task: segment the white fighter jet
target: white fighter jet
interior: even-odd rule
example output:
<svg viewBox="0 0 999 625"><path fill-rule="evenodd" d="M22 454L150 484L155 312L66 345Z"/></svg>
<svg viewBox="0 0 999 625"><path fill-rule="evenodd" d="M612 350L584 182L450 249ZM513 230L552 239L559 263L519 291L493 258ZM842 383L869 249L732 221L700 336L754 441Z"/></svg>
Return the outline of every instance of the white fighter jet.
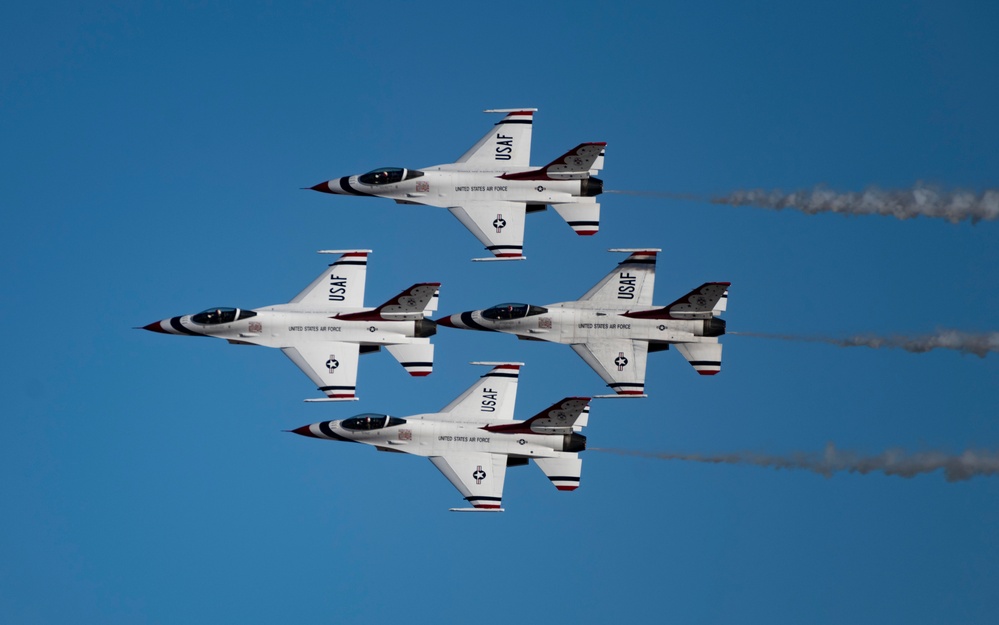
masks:
<svg viewBox="0 0 999 625"><path fill-rule="evenodd" d="M369 444L381 451L401 452L429 458L473 508L452 508L451 511L501 511L505 474L508 466L526 465L532 459L559 491L573 491L579 486L582 461L577 454L585 449L586 437L578 433L588 421L589 398L577 397L564 398L526 421L514 421L514 412L520 363L471 363L493 365L492 369L438 413L419 414L400 418L382 414L366 413L348 419L322 422L300 427L290 431L307 437Z"/></svg>
<svg viewBox="0 0 999 625"><path fill-rule="evenodd" d="M417 204L447 208L495 257L474 260L523 260L523 242L526 213L544 210L550 204L578 235L593 235L599 230L599 206L595 198L603 191L603 182L594 176L603 167L605 142L582 143L545 166L536 168L529 166L534 108L486 110L487 113L506 113L505 118L455 162L417 169L382 167L361 175L347 176L318 184L310 188L324 193L391 198L401 204Z"/></svg>
<svg viewBox="0 0 999 625"><path fill-rule="evenodd" d="M620 396L644 396L647 354L674 346L701 375L712 375L720 372L722 347L717 338L725 333L726 322L716 316L726 311L728 282L710 282L702 285L665 307L654 307L652 303L657 249L614 249L609 251L630 252L628 257L578 300L538 306L518 303L503 303L487 309L459 313L437 320L437 324L456 328L511 333L522 339L569 344L604 380Z"/></svg>
<svg viewBox="0 0 999 625"><path fill-rule="evenodd" d="M211 308L197 314L169 318L146 325L144 329L160 333L224 338L231 344L259 345L279 348L326 394L326 398L305 401L343 401L354 400L359 355L379 350L383 345L412 376L425 376L432 372L434 349L428 338L436 333L436 324L426 317L437 308L440 283L421 283L415 284L376 308L363 307L368 250L322 250L320 254L342 255L290 302L251 310L235 308Z"/></svg>

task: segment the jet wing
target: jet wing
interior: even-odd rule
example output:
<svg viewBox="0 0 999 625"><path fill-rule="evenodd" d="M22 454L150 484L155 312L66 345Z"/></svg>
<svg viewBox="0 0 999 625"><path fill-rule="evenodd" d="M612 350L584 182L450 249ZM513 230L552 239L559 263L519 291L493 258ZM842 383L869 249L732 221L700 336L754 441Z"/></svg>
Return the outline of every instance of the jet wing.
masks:
<svg viewBox="0 0 999 625"><path fill-rule="evenodd" d="M502 510L502 498L507 462L507 455L480 452L456 452L428 458L437 467L471 505L478 509Z"/></svg>
<svg viewBox="0 0 999 625"><path fill-rule="evenodd" d="M622 339L618 340L592 341L588 343L571 345L574 351L582 357L618 395L635 396L644 395L644 384L648 347L648 341Z"/></svg>
<svg viewBox="0 0 999 625"><path fill-rule="evenodd" d="M367 256L370 250L324 250L319 253L343 253L340 257L325 270L307 287L294 298L291 302L322 310L328 309L357 308L363 307L366 278Z"/></svg>
<svg viewBox="0 0 999 625"><path fill-rule="evenodd" d="M495 258L473 260L523 260L523 244L526 210L526 205L522 202L496 201L483 201L481 202L469 202L461 206L447 208L488 250L494 254Z"/></svg>
<svg viewBox="0 0 999 625"><path fill-rule="evenodd" d="M316 384L319 390L325 393L330 400L347 401L356 399L355 390L359 353L359 344L331 341L315 341L282 348L283 352Z"/></svg>

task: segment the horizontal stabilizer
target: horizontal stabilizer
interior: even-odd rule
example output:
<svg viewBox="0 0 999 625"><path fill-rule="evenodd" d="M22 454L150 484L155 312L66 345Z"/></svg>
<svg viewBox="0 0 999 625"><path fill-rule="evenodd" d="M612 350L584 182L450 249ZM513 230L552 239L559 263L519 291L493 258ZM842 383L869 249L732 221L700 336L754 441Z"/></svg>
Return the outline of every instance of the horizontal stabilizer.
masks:
<svg viewBox="0 0 999 625"><path fill-rule="evenodd" d="M607 142L587 142L577 146L542 168L524 172L513 172L504 174L499 177L508 180L564 180L589 178L597 162L601 158Z"/></svg>
<svg viewBox="0 0 999 625"><path fill-rule="evenodd" d="M572 491L579 487L582 461L577 454L568 454L564 457L546 458L535 458L535 462L559 491Z"/></svg>
<svg viewBox="0 0 999 625"><path fill-rule="evenodd" d="M570 397L563 399L529 419L519 423L494 425L486 426L485 430L498 433L521 434L571 434L577 421L581 416L588 415L588 406L590 399L586 397Z"/></svg>
<svg viewBox="0 0 999 625"><path fill-rule="evenodd" d="M685 295L674 302L662 308L624 313L626 317L644 319L712 319L717 312L723 312L727 306L727 290L730 285L730 282L713 282L704 284Z"/></svg>
<svg viewBox="0 0 999 625"><path fill-rule="evenodd" d="M338 319L357 321L399 320L419 320L424 318L424 312L439 291L440 283L418 283L387 301L373 310L354 313L348 313L337 315Z"/></svg>
<svg viewBox="0 0 999 625"><path fill-rule="evenodd" d="M721 370L722 349L722 344L715 342L706 342L704 343L678 343L674 346L694 368L700 375L715 375Z"/></svg>
<svg viewBox="0 0 999 625"><path fill-rule="evenodd" d="M729 294L727 289L726 289L712 311L713 316L719 316L727 310L728 296Z"/></svg>
<svg viewBox="0 0 999 625"><path fill-rule="evenodd" d="M591 167L590 171L590 175L594 176L600 172L604 167L604 160L605 158L606 146L600 153Z"/></svg>
<svg viewBox="0 0 999 625"><path fill-rule="evenodd" d="M666 307L671 317L675 319L707 319L712 317L713 311L731 284L727 282L717 282L715 283L706 283L695 289Z"/></svg>
<svg viewBox="0 0 999 625"><path fill-rule="evenodd" d="M579 236L587 236L596 234L599 229L600 207L599 203L593 202L556 203L552 205L555 210Z"/></svg>
<svg viewBox="0 0 999 625"><path fill-rule="evenodd" d="M434 355L434 344L424 343L389 345L384 346L391 355L397 359L410 375L419 377L428 375L432 372Z"/></svg>
<svg viewBox="0 0 999 625"><path fill-rule="evenodd" d="M440 290L438 287L434 292L431 298L423 310L423 315L425 318L433 316L431 313L438 311Z"/></svg>

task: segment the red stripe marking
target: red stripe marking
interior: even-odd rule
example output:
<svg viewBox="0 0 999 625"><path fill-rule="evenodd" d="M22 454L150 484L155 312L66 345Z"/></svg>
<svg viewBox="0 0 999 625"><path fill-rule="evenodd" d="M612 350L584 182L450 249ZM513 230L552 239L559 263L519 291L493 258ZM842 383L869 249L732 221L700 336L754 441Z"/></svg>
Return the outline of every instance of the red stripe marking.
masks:
<svg viewBox="0 0 999 625"><path fill-rule="evenodd" d="M589 230L585 230L579 229L575 231L577 232L576 233L581 236L586 236L595 235L598 231L597 229Z"/></svg>
<svg viewBox="0 0 999 625"><path fill-rule="evenodd" d="M514 116L525 116L532 117L534 112L532 111L517 111L515 112L511 112L507 114L507 118Z"/></svg>
<svg viewBox="0 0 999 625"><path fill-rule="evenodd" d="M518 257L522 256L522 253L501 253L497 254L494 254L498 257Z"/></svg>
<svg viewBox="0 0 999 625"><path fill-rule="evenodd" d="M628 395L633 394L638 395L643 394L643 390L616 390L617 394Z"/></svg>
<svg viewBox="0 0 999 625"><path fill-rule="evenodd" d="M477 508L492 509L497 509L501 508L501 505L497 504L473 504L473 506Z"/></svg>
<svg viewBox="0 0 999 625"><path fill-rule="evenodd" d="M556 488L560 491L570 491L574 490L579 487L577 485L567 486L556 485Z"/></svg>
<svg viewBox="0 0 999 625"><path fill-rule="evenodd" d="M509 369L518 370L518 372L521 365L506 364L502 364L504 365L498 365L493 368L496 369Z"/></svg>
<svg viewBox="0 0 999 625"><path fill-rule="evenodd" d="M716 370L698 370L699 375L714 375L720 372L720 369Z"/></svg>
<svg viewBox="0 0 999 625"><path fill-rule="evenodd" d="M420 377L429 375L432 371L409 371L410 375L416 377Z"/></svg>

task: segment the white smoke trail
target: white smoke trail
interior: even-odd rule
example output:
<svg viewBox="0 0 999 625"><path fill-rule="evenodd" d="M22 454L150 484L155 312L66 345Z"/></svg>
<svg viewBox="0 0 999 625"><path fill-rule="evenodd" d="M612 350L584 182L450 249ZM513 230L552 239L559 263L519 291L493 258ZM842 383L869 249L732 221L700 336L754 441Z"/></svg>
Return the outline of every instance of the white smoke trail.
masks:
<svg viewBox="0 0 999 625"><path fill-rule="evenodd" d="M964 190L943 191L918 183L910 190L885 190L872 187L862 192L835 192L823 187L787 193L779 190L766 191L761 189L740 190L724 195L707 198L694 195L652 191L610 190L604 192L668 199L708 202L733 206L750 206L775 210L794 209L809 214L828 212L847 214L875 214L892 216L902 220L920 216L945 219L953 223L969 220L974 223L999 219L999 190L986 190L980 194Z"/></svg>
<svg viewBox="0 0 999 625"><path fill-rule="evenodd" d="M952 482L966 480L976 476L999 476L999 453L967 450L956 456L936 451L909 453L901 450L893 449L874 456L864 456L857 453L837 450L830 442L821 454L801 452L779 455L750 452L738 452L722 454L687 454L663 452L659 453L609 448L590 448L590 450L620 455L665 460L688 461L715 464L738 464L790 470L805 470L829 477L838 472L858 473L864 475L874 472L881 472L886 475L911 478L917 475L942 470L947 481Z"/></svg>
<svg viewBox="0 0 999 625"><path fill-rule="evenodd" d="M710 199L712 203L736 206L753 206L778 210L793 208L809 214L824 212L851 214L875 214L892 216L902 220L920 216L942 218L954 223L969 219L973 224L983 220L990 221L999 218L999 190L987 190L980 195L967 191L941 191L921 184L907 190L886 190L871 188L859 193L839 193L820 187L812 190L787 193L781 191L745 190Z"/></svg>
<svg viewBox="0 0 999 625"><path fill-rule="evenodd" d="M729 334L789 341L808 342L820 342L845 347L867 347L875 349L888 348L895 348L917 353L922 353L937 349L949 349L968 354L974 354L983 358L990 352L999 352L999 332L979 333L971 333L955 330L940 330L933 334L910 336L895 335L891 336L881 336L870 334L856 335L844 338L816 336L804 336L750 332L729 332Z"/></svg>

